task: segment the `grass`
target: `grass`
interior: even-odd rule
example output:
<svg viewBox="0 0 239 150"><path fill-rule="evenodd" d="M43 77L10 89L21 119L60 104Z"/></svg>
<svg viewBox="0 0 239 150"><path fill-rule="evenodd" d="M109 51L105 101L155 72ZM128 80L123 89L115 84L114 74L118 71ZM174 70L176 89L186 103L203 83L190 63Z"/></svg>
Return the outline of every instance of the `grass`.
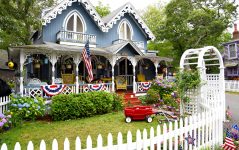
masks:
<svg viewBox="0 0 239 150"><path fill-rule="evenodd" d="M125 118L123 112L108 113L110 114L101 115L89 118L74 120L63 121L53 122L40 121L32 122L26 122L21 126L12 129L0 135L0 144L6 143L9 149L14 149L15 142L20 142L22 149L26 149L27 144L30 140L35 144L35 149L39 149L40 142L43 138L47 145L47 149L51 149L51 145L54 138L56 138L59 145L59 149L63 149L63 145L65 137L69 138L71 149L74 149L75 145L75 140L78 135L82 142L82 146L85 147L86 143L87 136L91 135L93 141L93 145L96 146L96 141L98 134L101 134L103 137L104 146L107 142L107 137L108 133L112 133L114 142L115 145L117 141L117 135L119 131L123 134L124 142L126 142L126 137L129 129L132 133L134 142L136 138L136 133L137 129L144 130L142 129L146 128L148 132L149 137L149 130L151 126L155 128L155 134L156 132L156 128L158 124L157 119L154 119L152 123L148 123L145 121L134 121L130 123L125 123L124 120Z"/></svg>

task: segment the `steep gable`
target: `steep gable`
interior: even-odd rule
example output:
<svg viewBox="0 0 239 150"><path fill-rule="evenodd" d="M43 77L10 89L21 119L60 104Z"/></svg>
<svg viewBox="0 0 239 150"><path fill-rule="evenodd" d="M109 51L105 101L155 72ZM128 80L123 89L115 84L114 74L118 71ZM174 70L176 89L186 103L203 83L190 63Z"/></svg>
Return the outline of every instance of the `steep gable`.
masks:
<svg viewBox="0 0 239 150"><path fill-rule="evenodd" d="M132 16L139 25L143 32L147 35L148 39L154 40L156 38L147 26L142 19L138 14L134 7L129 3L127 3L116 10L114 11L110 14L102 19L99 15L94 8L94 6L87 0L63 0L63 1L54 7L53 7L49 9L45 9L42 14L42 18L43 20L42 24L45 25L46 25L51 22L51 20L56 18L58 14L61 14L63 10L67 9L68 6L72 6L72 3L77 2L82 3L83 7L85 8L102 32L107 32L116 24L118 20L121 20L124 15L128 13L132 15Z"/></svg>

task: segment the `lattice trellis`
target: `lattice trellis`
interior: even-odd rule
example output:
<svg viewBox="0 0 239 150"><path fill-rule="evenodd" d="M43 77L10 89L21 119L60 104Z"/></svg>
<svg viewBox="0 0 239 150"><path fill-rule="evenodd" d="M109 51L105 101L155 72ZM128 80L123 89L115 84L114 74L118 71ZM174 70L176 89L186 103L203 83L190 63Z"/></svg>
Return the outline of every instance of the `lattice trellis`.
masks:
<svg viewBox="0 0 239 150"><path fill-rule="evenodd" d="M184 109L187 113L191 114L198 113L202 111L206 111L209 108L222 109L222 115L224 114L225 110L225 95L224 72L224 67L222 57L220 53L215 47L211 46L207 46L207 47L196 49L190 49L185 51L181 58L180 63L180 69L183 71L186 67L187 69L192 68L197 68L200 74L200 77L202 81L202 86L201 84L200 88L188 91L186 94L191 100L190 103L184 104ZM209 68L210 70L212 66L215 71L215 67L217 73L211 74Z"/></svg>

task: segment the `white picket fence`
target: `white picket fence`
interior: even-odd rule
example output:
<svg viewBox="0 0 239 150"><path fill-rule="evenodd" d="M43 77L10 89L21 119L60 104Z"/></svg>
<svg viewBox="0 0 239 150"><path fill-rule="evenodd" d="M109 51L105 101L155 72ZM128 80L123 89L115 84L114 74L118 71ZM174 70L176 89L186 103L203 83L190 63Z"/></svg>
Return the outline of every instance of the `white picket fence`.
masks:
<svg viewBox="0 0 239 150"><path fill-rule="evenodd" d="M7 105L10 101L10 97L8 96L4 96L6 97L0 97L0 113L4 113L4 111L8 109L7 106Z"/></svg>
<svg viewBox="0 0 239 150"><path fill-rule="evenodd" d="M239 81L235 80L225 80L225 89L226 91L235 92L239 92Z"/></svg>
<svg viewBox="0 0 239 150"><path fill-rule="evenodd" d="M137 130L136 135L136 139L134 142L132 139L132 133L128 130L127 137L127 142L123 144L123 137L121 132L118 133L117 140L117 144L113 145L113 137L111 133L108 134L107 141L107 146L103 146L103 138L99 133L97 140L97 145L94 149L92 143L92 139L89 135L87 138L86 147L84 150L143 150L156 150L154 149L161 150L178 150L180 144L184 150L188 150L206 148L214 148L215 145L221 145L223 140L223 126L222 122L221 112L215 111L209 111L211 112L206 112L181 119L179 121L171 122L167 125L163 123L163 126L158 125L155 134L155 130L152 126L148 134L145 128L143 131ZM81 141L79 137L77 137L74 146L76 150L83 150ZM70 143L67 137L64 142L64 150L70 150ZM56 139L54 139L51 146L53 150L58 150L58 143ZM189 136L195 138L194 145L189 143L184 139ZM43 139L40 144L40 150L46 150L47 145ZM34 150L34 146L31 140L27 145L27 150ZM21 150L20 143L17 142L15 146L14 150ZM7 145L3 144L0 150L7 150Z"/></svg>

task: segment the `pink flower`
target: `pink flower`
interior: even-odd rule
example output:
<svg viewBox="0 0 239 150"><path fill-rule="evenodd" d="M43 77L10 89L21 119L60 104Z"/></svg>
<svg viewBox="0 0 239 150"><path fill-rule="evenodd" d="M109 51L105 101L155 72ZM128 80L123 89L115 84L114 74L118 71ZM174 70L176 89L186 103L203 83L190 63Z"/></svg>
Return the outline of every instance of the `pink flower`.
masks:
<svg viewBox="0 0 239 150"><path fill-rule="evenodd" d="M4 117L2 120L3 123L6 123L7 121Z"/></svg>
<svg viewBox="0 0 239 150"><path fill-rule="evenodd" d="M5 124L3 122L0 122L0 127L1 127Z"/></svg>

